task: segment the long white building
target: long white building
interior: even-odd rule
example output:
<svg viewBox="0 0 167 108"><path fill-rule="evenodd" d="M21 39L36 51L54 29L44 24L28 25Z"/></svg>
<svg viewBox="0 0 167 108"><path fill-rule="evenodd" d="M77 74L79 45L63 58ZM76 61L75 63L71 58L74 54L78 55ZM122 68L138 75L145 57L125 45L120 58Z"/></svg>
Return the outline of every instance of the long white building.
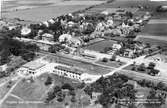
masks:
<svg viewBox="0 0 167 108"><path fill-rule="evenodd" d="M59 66L61 65L57 66L56 66L53 71L55 73L58 75L66 77L73 79L80 80L81 82L81 75L84 73L82 71L75 69L70 68L63 66Z"/></svg>

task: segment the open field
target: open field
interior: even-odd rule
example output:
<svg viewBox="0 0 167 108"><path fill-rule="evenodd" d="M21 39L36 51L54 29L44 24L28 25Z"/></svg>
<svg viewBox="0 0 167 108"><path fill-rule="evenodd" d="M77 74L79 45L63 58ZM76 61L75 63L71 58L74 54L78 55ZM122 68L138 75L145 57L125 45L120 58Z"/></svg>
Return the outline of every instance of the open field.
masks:
<svg viewBox="0 0 167 108"><path fill-rule="evenodd" d="M166 27L167 29L167 24L163 23L159 24L159 23L155 24L149 24L145 25L145 26L142 31L141 34L144 35L158 36L167 36L167 32Z"/></svg>
<svg viewBox="0 0 167 108"><path fill-rule="evenodd" d="M41 2L42 0L32 0L30 1L25 0L21 1L12 1L10 5L8 7L8 5L4 3L3 13L2 16L8 18L19 18L24 20L37 21L45 21L51 18L59 16L65 14L73 12L80 10L82 10L93 5L104 3L106 1L85 1L81 0L77 1L68 1L54 0L50 0L48 1L44 0Z"/></svg>
<svg viewBox="0 0 167 108"><path fill-rule="evenodd" d="M151 18L156 19L166 19L167 17L167 12L163 13L159 13L155 11L156 7L160 5L167 5L167 2L163 1L159 2L152 2L148 0L115 0L114 2L102 4L103 5L99 5L95 7L93 8L95 8L94 13L96 9L97 11L102 10L108 8L119 8L117 7L125 8L134 7L138 7L140 5L144 6L148 6L150 8L143 10L145 9L139 11L149 11L154 13L154 16ZM91 10L93 10L92 8Z"/></svg>
<svg viewBox="0 0 167 108"><path fill-rule="evenodd" d="M140 37L136 40L146 43L150 43L152 45L158 45L165 49L167 48L167 41L163 40L159 40L158 38L159 38L157 35L157 39L155 39L149 38L142 36L144 37Z"/></svg>
<svg viewBox="0 0 167 108"><path fill-rule="evenodd" d="M97 43L86 46L84 49L92 50L96 51L101 52L103 51L105 47L112 47L113 44L118 42L111 40L104 40L106 41L97 42Z"/></svg>
<svg viewBox="0 0 167 108"><path fill-rule="evenodd" d="M24 10L23 10L12 12L4 13L3 16L7 18L18 18L26 20L37 21L37 22L44 21L48 20L55 17L65 14L79 10L81 10L89 6L81 5L70 5L68 6L58 6L42 7L32 9Z"/></svg>

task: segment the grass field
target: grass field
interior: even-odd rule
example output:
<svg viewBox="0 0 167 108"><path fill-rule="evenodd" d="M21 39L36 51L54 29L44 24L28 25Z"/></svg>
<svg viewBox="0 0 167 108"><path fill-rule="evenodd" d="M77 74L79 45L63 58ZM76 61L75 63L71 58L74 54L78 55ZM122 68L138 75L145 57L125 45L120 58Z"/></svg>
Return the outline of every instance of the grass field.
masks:
<svg viewBox="0 0 167 108"><path fill-rule="evenodd" d="M89 6L81 5L70 5L68 6L58 6L42 7L32 9L24 10L23 10L12 12L4 13L3 16L7 18L19 18L24 20L39 21L37 22L44 21L45 21L58 16L72 12L76 11L81 9L81 10Z"/></svg>
<svg viewBox="0 0 167 108"><path fill-rule="evenodd" d="M166 27L167 29L167 24L164 23L163 25L162 23L160 24L156 23L158 24L147 24L143 29L141 33L141 34L145 35L158 36L167 36L167 32Z"/></svg>
<svg viewBox="0 0 167 108"><path fill-rule="evenodd" d="M113 44L118 42L111 40L104 40L106 41L97 42L97 43L86 46L84 49L92 50L96 51L101 52L103 51L105 47L112 47Z"/></svg>
<svg viewBox="0 0 167 108"><path fill-rule="evenodd" d="M103 65L110 66L116 68L117 68L125 64L126 63L121 62L121 63L116 61L112 61L108 60L108 62L97 61L96 63L102 64Z"/></svg>
<svg viewBox="0 0 167 108"><path fill-rule="evenodd" d="M35 0L40 2L34 2L34 0L28 2L24 0L23 2L19 1L19 3L14 3L17 5L11 6L10 5L6 8L9 8L9 9L7 9L3 8L3 17L10 18L19 18L24 20L37 21L45 21L50 19L54 17L57 17L61 15L73 12L80 10L82 10L86 8L91 6L92 5L100 4L106 1L82 1L84 0L78 1L69 1L53 0L49 2L45 1L46 2L41 2L41 0ZM13 9L14 10L18 9L18 11L10 11L9 12L10 8ZM55 3L52 3L53 2Z"/></svg>
<svg viewBox="0 0 167 108"><path fill-rule="evenodd" d="M152 45L158 45L166 49L167 47L167 41L163 40L158 40L158 36L157 39L153 39L149 38L143 36L143 37L138 38L137 40L145 43L150 43Z"/></svg>

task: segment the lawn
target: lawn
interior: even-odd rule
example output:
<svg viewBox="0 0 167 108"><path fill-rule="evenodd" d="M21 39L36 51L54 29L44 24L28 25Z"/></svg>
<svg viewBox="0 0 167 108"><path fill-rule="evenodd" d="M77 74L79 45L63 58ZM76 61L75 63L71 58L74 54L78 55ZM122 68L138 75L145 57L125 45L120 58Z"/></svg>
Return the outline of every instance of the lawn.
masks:
<svg viewBox="0 0 167 108"><path fill-rule="evenodd" d="M42 95L48 88L49 87L44 85L44 81L43 81L40 79L35 79L34 82L29 82L29 80L25 80L24 82L24 80L20 81L16 87L12 92L12 94L16 95L27 101L36 101L40 100L40 99Z"/></svg>
<svg viewBox="0 0 167 108"><path fill-rule="evenodd" d="M108 62L103 62L100 60L95 63L98 63L104 65L114 67L112 68L117 68L125 64L124 62L111 61L109 59Z"/></svg>
<svg viewBox="0 0 167 108"><path fill-rule="evenodd" d="M113 44L118 42L111 40L105 40L100 42L99 42L89 45L83 48L85 49L92 50L96 51L101 52L103 51L105 47L112 47Z"/></svg>

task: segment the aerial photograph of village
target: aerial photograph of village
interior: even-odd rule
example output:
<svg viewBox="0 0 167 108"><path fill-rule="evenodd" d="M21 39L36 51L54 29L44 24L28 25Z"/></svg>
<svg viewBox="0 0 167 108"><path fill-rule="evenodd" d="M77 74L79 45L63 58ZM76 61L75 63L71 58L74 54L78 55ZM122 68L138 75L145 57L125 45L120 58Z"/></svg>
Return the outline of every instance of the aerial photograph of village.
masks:
<svg viewBox="0 0 167 108"><path fill-rule="evenodd" d="M167 108L167 0L0 0L0 17L0 108Z"/></svg>

